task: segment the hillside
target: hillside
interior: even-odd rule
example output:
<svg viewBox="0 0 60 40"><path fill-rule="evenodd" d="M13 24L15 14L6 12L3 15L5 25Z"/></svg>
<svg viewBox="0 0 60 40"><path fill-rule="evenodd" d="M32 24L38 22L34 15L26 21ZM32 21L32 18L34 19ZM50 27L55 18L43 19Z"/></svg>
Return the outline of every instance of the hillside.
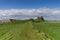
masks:
<svg viewBox="0 0 60 40"><path fill-rule="evenodd" d="M51 38L49 36L45 35L46 34L42 31L40 31L36 29L34 29L34 23L30 22L24 22L23 20L23 23L19 23L22 21L15 21L15 22L8 24L0 24L0 40L51 40ZM47 37L46 38L46 36L47 36Z"/></svg>
<svg viewBox="0 0 60 40"><path fill-rule="evenodd" d="M14 20L16 21L12 21L12 23L6 23L0 24L0 40L60 40L60 22L33 22L29 20Z"/></svg>
<svg viewBox="0 0 60 40"><path fill-rule="evenodd" d="M35 24L34 29L36 29L40 30L49 35L50 38L51 36L52 40L60 40L60 31L59 33L60 29L60 22L44 22L40 23L35 23L34 26Z"/></svg>

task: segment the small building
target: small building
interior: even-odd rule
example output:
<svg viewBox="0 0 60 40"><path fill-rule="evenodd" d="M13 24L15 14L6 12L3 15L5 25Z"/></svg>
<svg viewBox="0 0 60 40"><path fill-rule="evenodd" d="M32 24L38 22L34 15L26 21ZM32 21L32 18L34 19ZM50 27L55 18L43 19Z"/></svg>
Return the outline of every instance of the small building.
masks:
<svg viewBox="0 0 60 40"><path fill-rule="evenodd" d="M1 23L10 23L12 22L8 19L4 19L6 20L1 20Z"/></svg>
<svg viewBox="0 0 60 40"><path fill-rule="evenodd" d="M44 21L44 20L43 16L38 16L37 19L38 22Z"/></svg>

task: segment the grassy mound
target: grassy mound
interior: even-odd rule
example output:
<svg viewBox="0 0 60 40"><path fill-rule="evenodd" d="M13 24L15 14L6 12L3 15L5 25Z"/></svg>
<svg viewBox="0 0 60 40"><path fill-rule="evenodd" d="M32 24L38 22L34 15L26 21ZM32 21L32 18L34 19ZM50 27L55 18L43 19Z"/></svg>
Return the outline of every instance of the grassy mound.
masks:
<svg viewBox="0 0 60 40"><path fill-rule="evenodd" d="M0 40L51 40L49 36L45 35L45 33L38 31L40 30L34 29L34 24L33 26L32 22L29 22L25 23L25 22L22 24L18 22L19 23L14 22L16 23L6 24L0 24ZM47 37L46 38L46 36L47 36Z"/></svg>

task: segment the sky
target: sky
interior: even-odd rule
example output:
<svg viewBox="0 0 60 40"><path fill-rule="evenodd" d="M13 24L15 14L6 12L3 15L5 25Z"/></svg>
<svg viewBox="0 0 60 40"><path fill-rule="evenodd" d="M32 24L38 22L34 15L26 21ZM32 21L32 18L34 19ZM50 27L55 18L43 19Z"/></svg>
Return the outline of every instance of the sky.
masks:
<svg viewBox="0 0 60 40"><path fill-rule="evenodd" d="M38 16L43 16L45 20L60 20L60 0L0 0L0 20L5 19L23 19L36 18Z"/></svg>

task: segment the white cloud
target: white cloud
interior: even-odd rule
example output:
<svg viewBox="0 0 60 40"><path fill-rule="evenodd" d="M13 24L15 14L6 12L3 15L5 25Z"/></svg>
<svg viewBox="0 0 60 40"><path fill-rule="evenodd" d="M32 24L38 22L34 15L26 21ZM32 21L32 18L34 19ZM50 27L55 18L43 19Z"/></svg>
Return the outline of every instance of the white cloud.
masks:
<svg viewBox="0 0 60 40"><path fill-rule="evenodd" d="M0 19L8 19L12 18L19 19L31 18L35 18L37 16L44 16L45 19L60 19L60 9L56 9L44 8L39 8L37 9L10 9L4 10L0 10Z"/></svg>

